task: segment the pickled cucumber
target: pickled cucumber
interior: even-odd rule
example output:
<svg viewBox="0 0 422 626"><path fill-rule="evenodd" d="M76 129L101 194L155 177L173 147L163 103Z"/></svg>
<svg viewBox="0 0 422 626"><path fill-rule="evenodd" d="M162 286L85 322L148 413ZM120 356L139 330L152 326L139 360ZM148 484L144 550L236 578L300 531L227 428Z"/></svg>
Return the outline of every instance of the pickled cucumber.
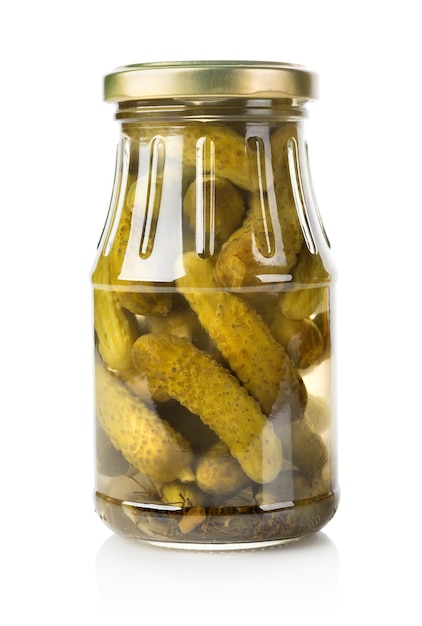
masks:
<svg viewBox="0 0 422 626"><path fill-rule="evenodd" d="M203 149L208 152L201 161L201 173L214 175L228 180L234 185L244 190L253 191L259 189L260 179L255 175L256 167L256 155L249 149L247 141L232 128L228 126L210 124L192 125L184 127L183 136L183 160L185 165L198 167L198 150Z"/></svg>
<svg viewBox="0 0 422 626"><path fill-rule="evenodd" d="M118 227L110 253L110 261L111 283L114 287L118 298L122 306L133 313L139 315L159 314L164 315L169 311L172 305L172 294L156 292L152 284L143 284L139 277L133 276L133 280L127 280L120 277L124 261L127 256L132 255L131 258L138 259L140 254L139 249L140 242L138 240L136 250L129 246L132 222L134 195L129 188L128 196L120 218Z"/></svg>
<svg viewBox="0 0 422 626"><path fill-rule="evenodd" d="M315 431L320 434L326 431L330 427L331 421L331 409L327 399L321 396L312 395L309 395L306 410L306 415Z"/></svg>
<svg viewBox="0 0 422 626"><path fill-rule="evenodd" d="M322 324L317 323L318 319L305 319L295 320L284 316L278 304L279 296L277 292L263 293L259 292L253 293L242 294L242 297L254 307L264 319L274 337L286 350L289 356L298 369L305 369L323 360L327 355L327 347L326 342L327 332L323 332Z"/></svg>
<svg viewBox="0 0 422 626"><path fill-rule="evenodd" d="M161 482L167 482L177 479L184 481L191 481L195 478L192 469L193 455L189 443L166 422L160 418L148 406L131 394L129 390L111 373L102 365L97 364L95 371L96 397L96 409L99 422L116 449L120 450L128 462L139 471L153 480Z"/></svg>
<svg viewBox="0 0 422 626"><path fill-rule="evenodd" d="M230 237L223 246L216 267L216 274L220 283L228 287L261 285L264 278L266 282L272 280L268 276L278 276L278 280L284 277L286 281L290 279L289 272L294 265L303 242L303 236L291 185L287 154L287 143L290 137L295 135L295 126L287 123L275 131L271 138L271 148L270 179L273 183L266 188L261 188L258 193L251 193L247 215L242 225Z"/></svg>
<svg viewBox="0 0 422 626"><path fill-rule="evenodd" d="M154 408L154 402L166 402L171 398L159 388L154 389L151 384L148 383L147 379L139 374L132 364L132 368L118 373L118 377L125 385L131 393L151 408Z"/></svg>
<svg viewBox="0 0 422 626"><path fill-rule="evenodd" d="M239 464L231 455L228 447L223 441L219 441L206 451L199 460L196 469L196 481L198 485L204 492L213 494L217 496L220 494L225 495L232 494L241 489L250 483L250 479L246 475Z"/></svg>
<svg viewBox="0 0 422 626"><path fill-rule="evenodd" d="M245 200L239 189L223 178L215 178L207 176L199 187L200 196L198 199L198 184L195 180L188 188L184 197L183 206L184 214L187 222L193 231L199 231L202 221L204 233L197 234L212 241L213 252L217 252L229 237L242 223L245 212ZM205 214L208 208L209 215ZM201 214L197 216L200 209Z"/></svg>
<svg viewBox="0 0 422 626"><path fill-rule="evenodd" d="M150 332L155 332L160 333L165 332L188 340L192 342L195 336L201 328L197 318L193 311L189 307L181 310L170 311L166 316L154 315L148 316L145 322L147 327Z"/></svg>
<svg viewBox="0 0 422 626"><path fill-rule="evenodd" d="M322 259L319 254L311 254L305 245L301 251L296 263L292 270L293 281L294 289L288 290L280 294L279 303L280 309L285 317L297 320L307 318L318 312L327 311L327 287L321 284L327 283L330 279L330 275L325 267Z"/></svg>
<svg viewBox="0 0 422 626"><path fill-rule="evenodd" d="M305 369L317 363L324 353L325 347L324 340L321 332L317 325L310 319L304 319L296 320L287 318L282 314L280 310L275 310L275 313L271 320L269 327L274 337L280 344L284 346L292 361L296 364L299 369Z"/></svg>
<svg viewBox="0 0 422 626"><path fill-rule="evenodd" d="M155 385L161 385L164 390L195 414L217 434L227 445L232 455L240 464L244 472L255 482L264 483L273 480L280 470L282 461L282 449L280 441L275 435L272 426L260 409L258 404L226 369L188 342L175 336L162 334L150 334L140 337L135 343L133 349L134 366Z"/></svg>
<svg viewBox="0 0 422 626"><path fill-rule="evenodd" d="M311 480L316 478L328 460L328 451L322 438L314 429L309 419L304 418L292 422L279 428L275 423L275 430L280 437L284 444L283 449L286 459L291 460L292 464L295 466Z"/></svg>
<svg viewBox="0 0 422 626"><path fill-rule="evenodd" d="M96 467L98 472L107 476L118 476L126 473L129 469L129 465L127 461L120 452L112 444L110 440L101 427L102 426L97 425L96 432L96 448L97 452L96 459Z"/></svg>
<svg viewBox="0 0 422 626"><path fill-rule="evenodd" d="M261 285L265 276L283 276L288 275L296 260L297 254L301 244L300 235L300 227L295 219L291 221L281 219L278 215L273 217L273 223L263 217L260 208L260 197L256 195L251 198L252 209L248 211L247 215L241 227L232 234L222 247L216 266L216 276L221 284L227 287L236 287ZM279 215L285 215L283 206Z"/></svg>
<svg viewBox="0 0 422 626"><path fill-rule="evenodd" d="M232 127L223 124L207 123L190 123L181 128L179 123L173 124L169 123L164 126L150 120L148 125L126 126L125 130L130 138L131 162L135 172L139 156L139 146L151 145L155 138L164 139L166 160L175 163L183 162L183 166L190 176L198 169L198 155L202 150L205 156L200 160L201 173L205 175L211 173L229 180L233 185L248 191L256 190L259 186L256 174L256 156L249 146L247 140Z"/></svg>
<svg viewBox="0 0 422 626"><path fill-rule="evenodd" d="M98 350L105 363L112 369L123 371L132 368L131 348L133 343L140 333L135 317L121 306L115 292L110 290L110 270L108 257L101 255L98 260L93 276L94 290L94 326L98 343Z"/></svg>
<svg viewBox="0 0 422 626"><path fill-rule="evenodd" d="M194 253L186 253L183 258L185 275L176 282L178 286L191 306L198 316L200 322L212 339L239 379L261 406L264 412L268 414L277 398L297 386L298 376L286 350L275 340L263 319L253 308L238 295L220 289L213 275L214 267L212 259L201 259Z"/></svg>

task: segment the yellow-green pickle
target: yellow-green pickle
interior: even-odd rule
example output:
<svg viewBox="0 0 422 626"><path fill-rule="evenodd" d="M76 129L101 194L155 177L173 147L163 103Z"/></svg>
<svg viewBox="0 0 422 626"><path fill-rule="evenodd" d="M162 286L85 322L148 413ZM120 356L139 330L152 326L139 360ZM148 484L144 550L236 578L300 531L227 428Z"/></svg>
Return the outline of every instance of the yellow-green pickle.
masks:
<svg viewBox="0 0 422 626"><path fill-rule="evenodd" d="M104 78L104 100L115 103L120 132L110 206L91 275L93 288L96 461L95 507L99 517L117 534L170 547L197 549L241 549L269 546L300 539L318 531L334 516L338 503L333 323L333 268L329 244L312 189L305 131L307 104L318 97L318 76L301 66L275 62L203 61L172 63L150 63L121 67Z"/></svg>

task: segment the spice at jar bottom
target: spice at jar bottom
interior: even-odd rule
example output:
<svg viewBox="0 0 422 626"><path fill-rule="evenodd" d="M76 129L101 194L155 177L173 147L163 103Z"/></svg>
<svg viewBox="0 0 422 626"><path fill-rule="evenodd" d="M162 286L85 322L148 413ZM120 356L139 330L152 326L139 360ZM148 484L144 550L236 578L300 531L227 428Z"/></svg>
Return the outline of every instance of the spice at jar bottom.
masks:
<svg viewBox="0 0 422 626"><path fill-rule="evenodd" d="M333 372L333 267L329 244L313 192L305 134L308 103L317 98L317 76L303 67L276 62L194 62L145 64L122 67L104 78L105 100L115 103L120 132L110 206L92 270L95 366L96 473L95 504L98 515L115 533L165 546L207 549L253 548L296 540L318 531L333 517L339 502Z"/></svg>

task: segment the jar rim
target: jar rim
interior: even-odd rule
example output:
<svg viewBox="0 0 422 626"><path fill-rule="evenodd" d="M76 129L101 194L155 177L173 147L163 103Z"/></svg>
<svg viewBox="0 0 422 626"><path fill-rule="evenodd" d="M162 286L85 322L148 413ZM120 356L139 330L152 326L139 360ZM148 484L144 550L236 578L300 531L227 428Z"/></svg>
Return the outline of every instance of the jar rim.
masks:
<svg viewBox="0 0 422 626"><path fill-rule="evenodd" d="M298 104L318 99L318 75L302 65L288 63L260 61L182 61L178 62L153 62L120 66L104 77L104 100L108 102L120 102L142 100L155 100L169 98L194 101L196 99L206 100L234 98L275 99L293 100Z"/></svg>

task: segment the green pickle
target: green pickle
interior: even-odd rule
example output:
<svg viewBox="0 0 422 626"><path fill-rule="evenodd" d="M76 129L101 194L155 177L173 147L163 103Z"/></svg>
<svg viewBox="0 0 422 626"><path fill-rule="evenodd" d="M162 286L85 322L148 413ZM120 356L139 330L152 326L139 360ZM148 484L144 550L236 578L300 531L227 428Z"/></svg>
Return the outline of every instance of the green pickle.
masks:
<svg viewBox="0 0 422 626"><path fill-rule="evenodd" d="M94 293L96 443L97 454L96 511L108 526L120 535L177 547L249 547L293 541L319 530L331 519L337 507L336 454L333 426L330 306L331 273L327 266L322 235L310 245L304 234L292 169L292 145L301 154L304 144L301 120L262 118L260 126L244 122L241 116L205 116L201 122L180 117L165 119L166 113L137 120L137 103L130 116L122 107L121 173L117 176L108 222L101 239L92 278Z"/></svg>
<svg viewBox="0 0 422 626"><path fill-rule="evenodd" d="M235 493L251 482L250 478L246 475L241 466L231 454L228 446L223 441L219 441L210 447L208 451L202 455L198 462L196 470L196 480L198 485L204 492L213 494L217 497Z"/></svg>
<svg viewBox="0 0 422 626"><path fill-rule="evenodd" d="M214 251L218 251L231 234L241 225L246 211L245 200L243 193L227 179L208 176L198 183L195 181L190 184L184 196L183 204L184 216L191 229L195 232L199 211L200 219L204 220L207 226L204 236L210 238L212 230L212 246Z"/></svg>
<svg viewBox="0 0 422 626"><path fill-rule="evenodd" d="M262 412L259 406L228 370L185 340L169 334L148 334L139 338L133 345L133 357L135 366L141 374L145 374L155 387L161 384L164 391L201 418L203 422L213 430L222 441L226 443L233 457L237 459L245 473L257 483L264 483L273 480L281 469L282 455L281 442L274 433L272 424ZM208 384L213 391L212 395L203 393Z"/></svg>

